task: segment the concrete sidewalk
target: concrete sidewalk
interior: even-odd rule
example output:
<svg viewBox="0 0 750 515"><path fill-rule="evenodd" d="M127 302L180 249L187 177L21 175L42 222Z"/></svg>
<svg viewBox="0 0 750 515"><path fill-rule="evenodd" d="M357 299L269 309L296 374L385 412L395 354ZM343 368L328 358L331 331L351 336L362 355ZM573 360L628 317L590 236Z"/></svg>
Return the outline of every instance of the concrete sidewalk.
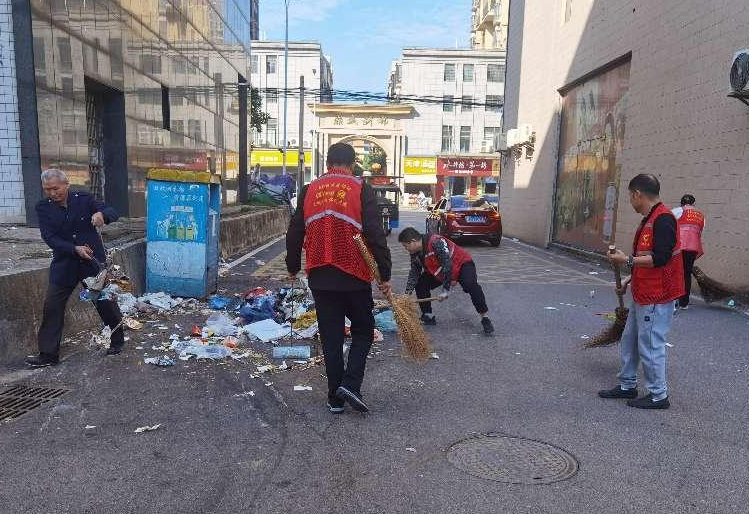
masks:
<svg viewBox="0 0 750 515"><path fill-rule="evenodd" d="M596 313L611 312L616 302L608 268L505 241L497 248L471 245L497 331L493 338L484 337L467 296L458 290L435 309L439 325L429 329L438 357L421 366L404 363L394 335L374 347L363 388L371 413L332 415L325 409L324 368L308 367L261 376L250 362L207 363L183 362L165 369L141 365L144 353L130 346L122 356L107 359L84 350L70 356L64 364L26 376L0 375L0 383L20 379L26 384L62 385L73 389L55 404L46 405L14 421L1 423L0 503L7 511L284 512L748 512L748 319L742 312L696 303L674 320L669 352L670 411L647 411L628 408L624 402L598 399L596 390L616 384L618 347L583 350L581 335L593 335L609 323ZM455 443L484 432L542 441L563 449L578 462L578 473L565 481L534 485L496 482L469 475L448 462L447 453ZM267 276L275 276L284 241L237 266L223 284L229 293L268 283ZM389 238L394 258L394 287L402 289L409 261L393 235ZM522 471L546 457L532 452L510 466ZM134 434L136 426L163 424L154 432ZM420 227L420 213L406 213L404 222ZM294 391L294 385L310 385L313 391Z"/></svg>

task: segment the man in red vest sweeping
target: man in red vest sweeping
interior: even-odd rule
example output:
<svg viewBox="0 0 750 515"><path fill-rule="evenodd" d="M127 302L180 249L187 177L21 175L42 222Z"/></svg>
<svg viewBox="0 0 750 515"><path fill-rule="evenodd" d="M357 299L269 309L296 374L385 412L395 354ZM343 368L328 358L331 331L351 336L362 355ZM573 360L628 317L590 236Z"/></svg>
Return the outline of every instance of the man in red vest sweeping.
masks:
<svg viewBox="0 0 750 515"><path fill-rule="evenodd" d="M286 238L286 265L291 278L301 270L301 253L303 246L306 253L306 270L315 303L319 332L322 341L328 382L328 408L331 413L343 413L345 401L356 411L365 412L369 409L361 394L367 356L373 343L374 320L371 282L373 278L354 241L354 235L362 234L377 263L382 282L379 286L383 293L390 292L391 259L375 195L371 187L352 174L356 154L352 146L344 143L335 143L327 151L327 173L302 188L296 210L290 222ZM351 321L352 342L345 368L343 354L345 316Z"/></svg>
<svg viewBox="0 0 750 515"><path fill-rule="evenodd" d="M702 239L702 233L705 226L705 215L694 206L696 200L694 196L690 194L685 194L681 199L681 206L673 209L672 211L678 222L678 227L680 234L680 240L683 257L685 281L685 294L678 300L678 306L684 310L688 308L692 282L692 273L694 262L703 255Z"/></svg>
<svg viewBox="0 0 750 515"><path fill-rule="evenodd" d="M627 264L632 270L632 275L623 282L623 293L631 283L633 302L620 343L621 370L618 375L621 384L609 390L599 391L598 396L605 398L630 398L627 404L632 407L651 409L667 409L670 405L668 397L666 377L666 338L669 332L673 314L673 302L685 294L683 260L677 221L672 213L659 199L660 185L658 179L650 174L639 174L629 182L630 202L635 211L644 216L635 235L632 255L627 255L619 250L608 257L615 264ZM637 399L637 373L639 362L642 362L647 394Z"/></svg>
<svg viewBox="0 0 750 515"><path fill-rule="evenodd" d="M476 267L469 253L449 239L437 234L423 235L413 227L406 227L399 233L398 240L411 255L411 268L407 281L406 294L416 290L417 298L428 298L432 289L442 287L440 295L441 302L448 297L452 285L460 283L465 292L470 294L473 305L481 317L481 322L485 334L489 335L494 332L494 327L488 316L488 309L483 291L477 280ZM436 325L430 302L421 302L422 322L426 325Z"/></svg>

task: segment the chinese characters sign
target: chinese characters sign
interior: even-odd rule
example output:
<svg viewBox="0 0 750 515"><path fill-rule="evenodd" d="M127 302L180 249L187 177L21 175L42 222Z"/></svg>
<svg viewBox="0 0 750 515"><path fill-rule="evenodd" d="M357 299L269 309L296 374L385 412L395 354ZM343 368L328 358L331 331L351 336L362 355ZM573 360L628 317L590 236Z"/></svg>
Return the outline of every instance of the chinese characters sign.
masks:
<svg viewBox="0 0 750 515"><path fill-rule="evenodd" d="M404 157L404 175L436 175L437 160L435 157Z"/></svg>
<svg viewBox="0 0 750 515"><path fill-rule="evenodd" d="M500 169L500 165L499 158L480 158L458 157L437 157L437 175L442 176L463 176L486 177L495 176L499 175Z"/></svg>

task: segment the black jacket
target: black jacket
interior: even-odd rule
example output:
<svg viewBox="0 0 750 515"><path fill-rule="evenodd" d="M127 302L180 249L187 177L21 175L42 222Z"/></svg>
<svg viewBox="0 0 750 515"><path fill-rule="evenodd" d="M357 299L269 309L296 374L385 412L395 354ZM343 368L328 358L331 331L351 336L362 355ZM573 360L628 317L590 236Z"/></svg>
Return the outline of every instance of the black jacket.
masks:
<svg viewBox="0 0 750 515"><path fill-rule="evenodd" d="M381 278L385 281L389 281L391 276L391 257L385 234L382 227L381 214L372 188L367 184L363 184L361 195L362 215L362 228L363 236L376 261ZM372 288L369 284L332 266L323 266L311 269L308 278L310 289L334 291L355 291ZM297 200L297 208L290 222L286 237L286 246L287 250L286 261L288 272L296 275L302 268L301 257L305 234L304 213L303 215L304 201L308 187L304 186Z"/></svg>
<svg viewBox="0 0 750 515"><path fill-rule="evenodd" d="M99 268L94 260L88 261L81 258L75 252L75 246L89 246L93 250L96 260L104 265L105 253L101 239L95 228L91 223L91 216L97 212L101 212L107 224L118 220L118 215L114 209L99 202L87 192L70 190L66 207L57 205L50 199L43 199L37 203L36 208L41 236L44 241L53 251L53 259L50 267L49 282L61 286L72 286L85 278L98 274Z"/></svg>

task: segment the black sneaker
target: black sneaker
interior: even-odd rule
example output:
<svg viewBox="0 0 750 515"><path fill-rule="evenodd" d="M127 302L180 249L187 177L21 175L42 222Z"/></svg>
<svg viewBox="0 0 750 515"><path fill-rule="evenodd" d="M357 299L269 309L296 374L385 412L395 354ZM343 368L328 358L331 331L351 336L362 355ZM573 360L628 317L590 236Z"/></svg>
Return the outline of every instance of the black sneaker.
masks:
<svg viewBox="0 0 750 515"><path fill-rule="evenodd" d="M623 390L619 385L609 390L601 390L598 392L598 396L604 398L620 398L635 399L638 394L637 388Z"/></svg>
<svg viewBox="0 0 750 515"><path fill-rule="evenodd" d="M627 405L632 407L644 409L667 409L671 406L667 397L661 400L655 401L653 399L653 394L650 393L634 400L628 400Z"/></svg>
<svg viewBox="0 0 750 515"><path fill-rule="evenodd" d="M424 325L435 326L436 324L436 319L434 315L430 316L424 314L423 313L420 319L423 323Z"/></svg>
<svg viewBox="0 0 750 515"><path fill-rule="evenodd" d="M368 407L363 400L360 394L349 389L343 386L339 386L336 391L336 395L340 400L348 402L352 408L356 411L361 412L368 412L369 408Z"/></svg>
<svg viewBox="0 0 750 515"><path fill-rule="evenodd" d="M327 406L330 413L336 414L340 414L344 413L344 405L345 405L344 401L338 398L334 397L328 399Z"/></svg>
<svg viewBox="0 0 750 515"><path fill-rule="evenodd" d="M491 321L488 317L482 317L481 322L484 332L485 335L491 335L494 331L494 327Z"/></svg>
<svg viewBox="0 0 750 515"><path fill-rule="evenodd" d="M59 361L59 357L52 357L39 354L39 356L28 358L24 361L29 368L41 368L50 366L54 366L58 365Z"/></svg>
<svg viewBox="0 0 750 515"><path fill-rule="evenodd" d="M122 351L124 346L114 347L116 346L112 346L106 350L106 354L107 356L120 354Z"/></svg>

